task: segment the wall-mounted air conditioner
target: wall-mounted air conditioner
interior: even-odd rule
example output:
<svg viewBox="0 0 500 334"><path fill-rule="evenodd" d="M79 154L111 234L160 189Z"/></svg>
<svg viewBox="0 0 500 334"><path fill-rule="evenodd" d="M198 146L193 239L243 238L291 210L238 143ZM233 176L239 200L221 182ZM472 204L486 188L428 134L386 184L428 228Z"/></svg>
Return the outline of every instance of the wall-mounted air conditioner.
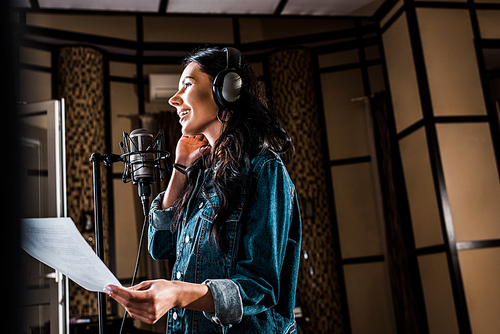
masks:
<svg viewBox="0 0 500 334"><path fill-rule="evenodd" d="M173 96L177 92L178 88L179 76L178 74L149 74L149 102L168 102L169 98Z"/></svg>

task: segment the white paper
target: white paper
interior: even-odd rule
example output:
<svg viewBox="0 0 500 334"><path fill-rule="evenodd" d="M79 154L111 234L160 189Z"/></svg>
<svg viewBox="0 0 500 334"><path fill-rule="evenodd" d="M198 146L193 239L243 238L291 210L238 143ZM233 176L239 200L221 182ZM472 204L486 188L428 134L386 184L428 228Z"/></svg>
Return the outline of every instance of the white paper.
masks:
<svg viewBox="0 0 500 334"><path fill-rule="evenodd" d="M22 219L21 224L21 246L26 252L35 258L54 269L59 271L84 288L91 291L99 292L103 292L104 287L109 284L121 286L120 282L116 278L96 254L80 233L74 224L71 218L32 218L30 219Z"/></svg>

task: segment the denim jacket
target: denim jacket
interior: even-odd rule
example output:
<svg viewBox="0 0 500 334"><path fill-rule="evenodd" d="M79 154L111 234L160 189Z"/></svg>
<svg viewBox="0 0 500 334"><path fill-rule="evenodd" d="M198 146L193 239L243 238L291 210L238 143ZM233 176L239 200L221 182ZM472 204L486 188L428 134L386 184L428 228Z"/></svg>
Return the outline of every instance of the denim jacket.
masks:
<svg viewBox="0 0 500 334"><path fill-rule="evenodd" d="M300 254L301 234L301 221L296 190L283 163L277 154L270 152L252 158L252 187L248 194L242 194L240 203L221 229L221 247L217 248L213 240L209 241L209 229L213 219L212 207L218 207L219 198L213 189L208 191L208 199L193 195L188 204L188 210L176 233L170 233L170 224L172 217L172 208L161 210L163 192L152 202L148 239L148 249L153 259L162 260L175 257L172 280L207 284L214 298L215 313L202 312L185 309L173 309L168 312L167 333L296 333L296 326L293 313L294 307ZM198 175L199 187L210 183L212 170L205 170Z"/></svg>

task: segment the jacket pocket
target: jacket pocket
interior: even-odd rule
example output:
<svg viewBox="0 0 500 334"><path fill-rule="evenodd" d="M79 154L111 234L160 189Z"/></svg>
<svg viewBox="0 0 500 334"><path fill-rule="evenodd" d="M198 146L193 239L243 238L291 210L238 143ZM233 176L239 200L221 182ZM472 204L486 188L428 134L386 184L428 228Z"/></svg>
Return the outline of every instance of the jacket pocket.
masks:
<svg viewBox="0 0 500 334"><path fill-rule="evenodd" d="M236 257L238 229L243 210L243 202L238 205L237 209L233 211L219 229L219 248L215 243L211 230L215 213L218 208L218 199L217 195L213 195L204 202L199 222L200 226L198 235L196 237L196 245L194 249L194 255L206 262L214 264L229 261Z"/></svg>

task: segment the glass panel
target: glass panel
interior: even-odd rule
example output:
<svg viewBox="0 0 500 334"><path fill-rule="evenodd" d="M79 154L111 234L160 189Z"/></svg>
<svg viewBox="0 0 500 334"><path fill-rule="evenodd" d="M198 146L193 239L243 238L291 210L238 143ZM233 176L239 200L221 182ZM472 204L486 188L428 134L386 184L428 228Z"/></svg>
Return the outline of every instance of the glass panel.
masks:
<svg viewBox="0 0 500 334"><path fill-rule="evenodd" d="M21 144L23 152L22 170L23 182L21 188L21 198L25 199L22 203L32 203L23 207L23 218L48 217L48 197L46 193L48 188L48 178L47 143L47 114L38 114L34 116L29 116L21 118L22 126Z"/></svg>
<svg viewBox="0 0 500 334"><path fill-rule="evenodd" d="M370 86L372 92L378 92L386 90L383 72L382 66L380 65L374 65L376 66L372 66L368 67L368 72L369 76Z"/></svg>
<svg viewBox="0 0 500 334"><path fill-rule="evenodd" d="M500 184L489 127L487 123L469 123L467 124L437 124L437 130L448 197L455 229L456 241L462 241L500 238Z"/></svg>
<svg viewBox="0 0 500 334"><path fill-rule="evenodd" d="M47 118L46 112L20 118L21 120L21 139L20 141L23 153L22 158L22 174L21 198L23 199L22 218L48 217L49 213L48 185ZM36 293L42 290L49 289L50 281L50 275L55 271L23 252L22 251L20 260L23 281L21 286L25 287L29 293ZM50 328L50 305L33 305L23 308L23 326L28 330L27 333L37 333L45 327Z"/></svg>
<svg viewBox="0 0 500 334"><path fill-rule="evenodd" d="M486 48L482 49L483 53L483 57L485 62L485 67L486 71L491 71L500 69L500 48ZM491 94L494 101L500 94L500 89L499 88L496 92L492 90ZM494 81L499 79L492 76L491 78L487 78L489 82Z"/></svg>
<svg viewBox="0 0 500 334"><path fill-rule="evenodd" d="M18 112L21 124L20 141L23 153L20 164L22 179L21 195L23 199L22 204L22 218L39 217L58 217L66 214L65 186L64 137L64 101L51 100L43 102L18 105ZM67 279L52 269L39 262L23 252L19 259L22 271L21 275L23 291L20 290L22 307L20 314L24 317L21 322L30 333L61 333L69 331L69 322L67 318Z"/></svg>
<svg viewBox="0 0 500 334"><path fill-rule="evenodd" d="M344 266L344 271L352 333L355 334L359 333L382 334L395 333L395 328L393 321L391 296L386 271L385 263L381 262L364 264L348 265Z"/></svg>
<svg viewBox="0 0 500 334"><path fill-rule="evenodd" d="M373 181L372 176L371 163L360 163L351 165L331 167L332 176L341 249L343 258L349 258L367 256L379 255L383 254L383 249L381 236L381 227L379 222Z"/></svg>
<svg viewBox="0 0 500 334"><path fill-rule="evenodd" d="M366 60L371 60L380 59L380 51L378 46L369 46L365 48L365 54Z"/></svg>
<svg viewBox="0 0 500 334"><path fill-rule="evenodd" d="M134 268L137 253L139 236L137 234L137 221L136 223L137 214L135 205L119 205L119 203L135 203L137 200L137 191L136 186L131 187L131 184L123 184L121 179L113 179L114 193L114 203L116 203L115 216L115 251L119 256L116 257L116 276L120 279L127 279L132 277L133 272L130 271Z"/></svg>
<svg viewBox="0 0 500 334"><path fill-rule="evenodd" d="M496 333L500 327L500 288L499 281L500 283L500 248L491 248L489 249L482 249L462 251L459 252L459 259L470 318L473 333Z"/></svg>
<svg viewBox="0 0 500 334"><path fill-rule="evenodd" d="M404 172L412 220L415 242L417 248L439 244L443 243L438 207L435 194L434 186L425 133L424 129L420 129L400 141L400 149Z"/></svg>
<svg viewBox="0 0 500 334"><path fill-rule="evenodd" d="M421 119L422 115L418 86L414 67L412 51L407 26L406 17L403 13L383 35L383 40L391 93L396 122L397 131L399 132Z"/></svg>
<svg viewBox="0 0 500 334"><path fill-rule="evenodd" d="M22 313L22 319L39 319L35 321L23 322L22 327L23 333L32 334L43 334L50 333L50 305L44 305L40 306L28 306L23 308Z"/></svg>
<svg viewBox="0 0 500 334"><path fill-rule="evenodd" d="M41 27L87 34L130 40L136 40L137 35L136 26L136 19L134 15L104 15L104 13L97 15L88 15L71 13L67 15L60 14L40 13L27 13L26 18L27 25L32 25Z"/></svg>
<svg viewBox="0 0 500 334"><path fill-rule="evenodd" d="M446 334L459 333L454 304L453 296L446 257L444 253L421 256L418 259L421 276L421 278L430 333L433 334Z"/></svg>
<svg viewBox="0 0 500 334"><path fill-rule="evenodd" d="M134 63L122 62L114 61L110 61L109 64L109 71L111 76L118 76L123 77L134 78L136 77L137 69L137 65Z"/></svg>
<svg viewBox="0 0 500 334"><path fill-rule="evenodd" d="M186 17L182 16L177 17L173 16L166 17L164 16L143 16L144 24L144 42L157 42L200 43L204 44L208 41L221 44L234 43L233 35L232 18L214 17L196 17L192 16L188 18L189 23L187 25Z"/></svg>
<svg viewBox="0 0 500 334"><path fill-rule="evenodd" d="M168 74L166 73L172 74L176 74L180 77L183 70L183 66L179 64L172 65L170 64L145 64L141 67L143 68L143 73L146 77L149 74L154 74L161 73ZM166 104L166 108L170 107Z"/></svg>
<svg viewBox="0 0 500 334"><path fill-rule="evenodd" d="M129 133L134 129L139 127L138 100L137 93L137 85L128 83L112 82L110 84L111 114L111 122L113 125L111 133L111 145L110 152L116 154L121 154L120 150L119 143L123 141L123 130ZM121 164L112 164L113 173L123 173L124 166Z"/></svg>
<svg viewBox="0 0 500 334"><path fill-rule="evenodd" d="M23 102L32 102L45 100L50 99L52 94L51 90L52 86L50 73L43 72L26 69L20 69L19 82L20 80L19 87L19 100Z"/></svg>
<svg viewBox="0 0 500 334"><path fill-rule="evenodd" d="M292 38L300 36L354 28L353 20L341 20L321 19L306 17L296 18L284 17L283 15L279 17L253 17L248 15L239 18L240 28L240 37L242 43L247 43L284 38Z"/></svg>
<svg viewBox="0 0 500 334"><path fill-rule="evenodd" d="M350 50L332 53L321 55L318 56L319 67L321 68L346 64L358 62L359 61L358 50L356 49L354 50Z"/></svg>
<svg viewBox="0 0 500 334"><path fill-rule="evenodd" d="M477 10L477 13L480 29L481 38L488 39L486 38L496 39L500 38L500 10ZM500 3L500 0L491 0L490 2ZM489 2L484 0L481 2Z"/></svg>
<svg viewBox="0 0 500 334"><path fill-rule="evenodd" d="M334 160L362 156L366 156L370 154L368 145L365 107L363 103L357 102L351 102L351 98L362 96L364 95L361 73L359 69L354 70L343 71L325 74L321 75L321 82L329 149L330 153L330 159Z"/></svg>
<svg viewBox="0 0 500 334"><path fill-rule="evenodd" d="M47 67L51 67L51 53L47 51L42 50L28 47L20 47L19 61L22 63Z"/></svg>
<svg viewBox="0 0 500 334"><path fill-rule="evenodd" d="M486 111L473 40L472 26L470 20L468 10L418 8L417 12L430 90L433 108L435 115L467 115L486 114Z"/></svg>

